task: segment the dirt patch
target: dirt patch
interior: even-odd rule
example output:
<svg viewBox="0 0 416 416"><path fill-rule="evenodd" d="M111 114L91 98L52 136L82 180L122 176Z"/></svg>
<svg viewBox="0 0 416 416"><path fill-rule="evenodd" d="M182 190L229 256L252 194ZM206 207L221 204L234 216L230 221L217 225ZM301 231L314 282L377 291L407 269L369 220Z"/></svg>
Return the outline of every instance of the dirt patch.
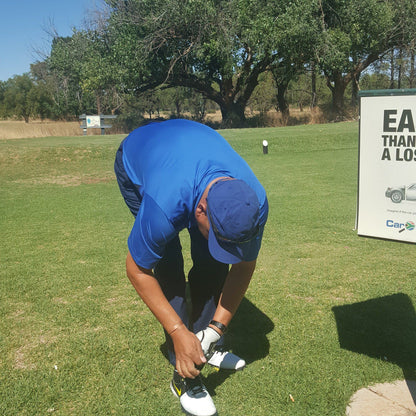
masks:
<svg viewBox="0 0 416 416"><path fill-rule="evenodd" d="M56 297L52 299L53 303L57 304L61 304L66 305L70 303L65 299L61 297Z"/></svg>
<svg viewBox="0 0 416 416"><path fill-rule="evenodd" d="M82 184L92 184L107 183L111 182L115 178L112 172L99 177L94 176L80 175L71 175L49 176L37 177L25 179L18 180L12 181L15 183L30 185L43 185L48 184L53 185L57 185L65 187L78 186Z"/></svg>
<svg viewBox="0 0 416 416"><path fill-rule="evenodd" d="M27 352L28 348L27 346L23 346L16 350L14 358L14 368L20 370L32 370L36 368L34 363L28 362L27 357Z"/></svg>
<svg viewBox="0 0 416 416"><path fill-rule="evenodd" d="M49 345L54 344L57 340L57 336L53 336L47 337L41 334L37 339L30 342L20 347L15 351L13 367L20 370L33 370L37 368L35 361L33 358L33 352L38 349L42 345Z"/></svg>
<svg viewBox="0 0 416 416"><path fill-rule="evenodd" d="M291 294L289 294L285 297L297 300L302 300L308 303L314 302L315 300L315 298L313 297L305 297L297 295Z"/></svg>

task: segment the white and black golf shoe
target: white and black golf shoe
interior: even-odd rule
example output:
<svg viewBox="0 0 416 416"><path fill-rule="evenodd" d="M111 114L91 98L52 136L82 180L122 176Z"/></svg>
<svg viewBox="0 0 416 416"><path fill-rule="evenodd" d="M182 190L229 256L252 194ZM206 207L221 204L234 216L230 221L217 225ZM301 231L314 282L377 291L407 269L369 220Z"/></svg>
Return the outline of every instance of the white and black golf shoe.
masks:
<svg viewBox="0 0 416 416"><path fill-rule="evenodd" d="M170 386L173 394L179 398L182 409L185 414L189 416L213 416L217 415L216 408L210 395L201 380L200 376L196 377L195 379L183 378L175 371Z"/></svg>
<svg viewBox="0 0 416 416"><path fill-rule="evenodd" d="M220 370L220 369L234 371L238 371L243 370L246 365L246 363L243 359L232 353L225 350L221 349L221 347L216 347L211 356L208 360L207 363L212 366Z"/></svg>

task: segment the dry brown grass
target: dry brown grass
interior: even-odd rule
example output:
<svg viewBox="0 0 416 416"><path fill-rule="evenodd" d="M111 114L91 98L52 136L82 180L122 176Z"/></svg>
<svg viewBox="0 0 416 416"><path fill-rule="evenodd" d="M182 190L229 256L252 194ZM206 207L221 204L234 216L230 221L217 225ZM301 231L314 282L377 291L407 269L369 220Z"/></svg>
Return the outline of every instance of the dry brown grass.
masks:
<svg viewBox="0 0 416 416"><path fill-rule="evenodd" d="M60 121L30 121L28 124L23 121L6 120L4 121L0 121L0 139L7 139L30 138L53 136L79 136L83 135L83 131L80 127L80 122L76 121L72 122ZM90 129L87 134L100 134L100 131L96 129Z"/></svg>
<svg viewBox="0 0 416 416"><path fill-rule="evenodd" d="M315 109L305 108L301 110L298 108L290 108L290 114L287 120L284 119L281 113L274 110L269 111L265 114L261 115L257 112L247 112L245 116L249 119L254 117L258 121L259 127L277 127L310 124L321 124L327 122L327 120L322 110L316 107Z"/></svg>
<svg viewBox="0 0 416 416"><path fill-rule="evenodd" d="M65 187L78 186L82 184L87 184L108 183L114 179L114 175L112 171L109 171L100 176L88 175L70 175L48 176L39 176L34 178L24 179L15 180L14 183L21 184L38 185L49 184L60 185Z"/></svg>
<svg viewBox="0 0 416 416"><path fill-rule="evenodd" d="M8 139L31 138L54 136L58 137L67 136L83 136L83 131L80 121L64 121L36 120L25 123L24 121L8 120L0 120L0 139ZM261 116L256 112L247 112L245 116L249 119L256 119L251 123L253 127L257 126L278 127L287 125L310 124L319 124L325 122L325 117L321 110L317 108L312 111L308 108L301 111L296 108L291 108L289 120L283 121L281 113L274 111L270 111L266 114ZM218 111L206 115L205 121L209 123L221 123L221 113ZM88 135L100 135L100 129L88 129ZM105 131L108 133L122 133L113 129ZM184 116L191 117L190 113Z"/></svg>

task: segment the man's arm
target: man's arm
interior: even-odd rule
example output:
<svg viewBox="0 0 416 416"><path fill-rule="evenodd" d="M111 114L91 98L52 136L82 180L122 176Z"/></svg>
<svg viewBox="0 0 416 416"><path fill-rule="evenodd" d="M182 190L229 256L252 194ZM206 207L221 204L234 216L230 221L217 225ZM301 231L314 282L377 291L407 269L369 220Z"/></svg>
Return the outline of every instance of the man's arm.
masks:
<svg viewBox="0 0 416 416"><path fill-rule="evenodd" d="M126 261L126 267L127 275L129 279L139 295L167 332L171 335L174 345L176 360L176 368L181 376L193 378L199 374L199 370L195 368L195 365L200 365L206 362L199 340L193 333L189 331L167 300L162 291L159 284L150 269L146 269L139 266L135 263L130 253L128 253Z"/></svg>
<svg viewBox="0 0 416 416"><path fill-rule="evenodd" d="M227 326L228 326L237 309L241 302L248 287L255 269L256 264L256 260L249 262L242 262L232 265L230 270L226 278L222 293L215 313L213 319ZM220 332L218 328L209 325L218 332Z"/></svg>

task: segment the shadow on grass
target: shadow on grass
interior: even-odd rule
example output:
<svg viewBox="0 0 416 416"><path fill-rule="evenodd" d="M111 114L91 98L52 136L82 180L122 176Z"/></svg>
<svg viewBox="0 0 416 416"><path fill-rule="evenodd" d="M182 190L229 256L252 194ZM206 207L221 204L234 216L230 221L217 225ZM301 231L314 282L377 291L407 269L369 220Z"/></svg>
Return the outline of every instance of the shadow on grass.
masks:
<svg viewBox="0 0 416 416"><path fill-rule="evenodd" d="M274 325L271 319L246 298L243 299L231 323L225 339L225 347L244 359L248 365L267 356L269 352L270 345L266 335L274 329ZM233 372L222 371L208 374L205 380L205 384L212 395L215 395L215 388L223 383Z"/></svg>
<svg viewBox="0 0 416 416"><path fill-rule="evenodd" d="M388 361L401 367L405 380L416 380L416 312L409 296L401 293L349 305L337 306L332 309L336 320L340 347L347 350L366 355L370 357ZM416 404L416 393L409 383L409 390Z"/></svg>
<svg viewBox="0 0 416 416"><path fill-rule="evenodd" d="M270 345L266 335L274 329L274 325L270 318L261 311L251 302L244 297L231 323L227 332L224 346L245 360L247 365L251 363L267 356L269 352ZM204 382L211 394L215 396L215 388L223 383L233 372L221 370L221 371L209 374L205 378ZM159 347L162 353L168 359L166 342Z"/></svg>

